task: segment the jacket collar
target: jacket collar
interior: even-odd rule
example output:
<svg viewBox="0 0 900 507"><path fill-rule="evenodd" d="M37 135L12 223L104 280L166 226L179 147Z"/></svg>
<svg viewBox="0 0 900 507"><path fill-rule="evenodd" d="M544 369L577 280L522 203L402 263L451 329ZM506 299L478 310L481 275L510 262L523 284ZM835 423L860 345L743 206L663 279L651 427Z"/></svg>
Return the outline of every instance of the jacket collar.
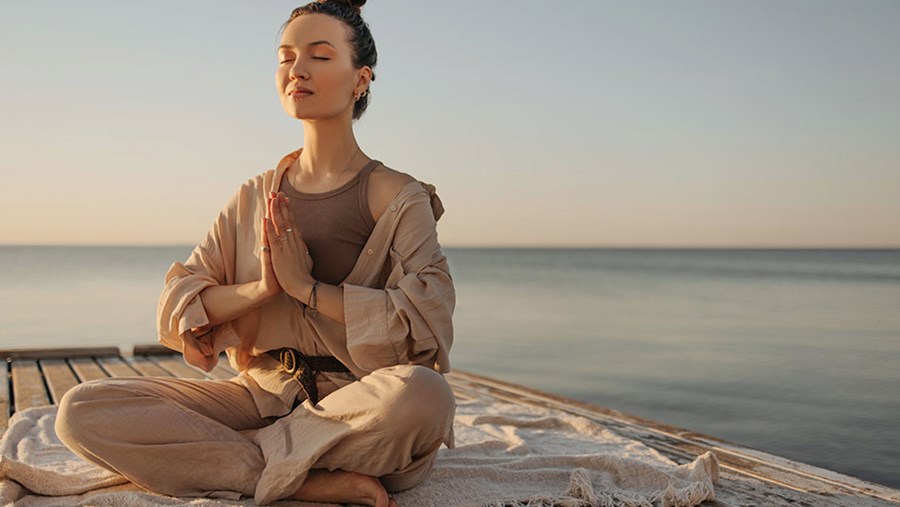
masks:
<svg viewBox="0 0 900 507"><path fill-rule="evenodd" d="M444 209L440 197L437 195L435 186L431 184L417 180L406 184L394 198L389 205L398 205L412 194L422 191L424 189L429 196L433 213L436 221L443 215ZM276 167L274 177L268 190L274 192L278 192L284 174L290 166L301 154L303 147L287 154L281 159Z"/></svg>

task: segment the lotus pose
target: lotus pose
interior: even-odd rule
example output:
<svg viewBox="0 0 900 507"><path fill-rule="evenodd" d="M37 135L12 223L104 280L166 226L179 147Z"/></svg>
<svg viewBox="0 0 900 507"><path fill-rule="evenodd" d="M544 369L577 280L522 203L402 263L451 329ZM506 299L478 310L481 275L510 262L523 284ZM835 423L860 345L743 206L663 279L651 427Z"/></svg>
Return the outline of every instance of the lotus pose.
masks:
<svg viewBox="0 0 900 507"><path fill-rule="evenodd" d="M377 55L370 30L359 14L365 0L324 0L296 8L282 28L275 78L280 102L289 115L303 122L303 147L284 155L275 167L246 180L228 200L205 237L184 262L174 262L168 270L157 310L159 341L202 370L222 372L217 363L223 351L238 374L230 378L119 377L89 381L69 390L61 400L55 428L62 442L85 459L119 473L148 490L175 496L204 496L236 499L251 495L259 505L282 499L396 506L389 493L405 490L426 480L442 443L452 448L456 400L443 374L448 372L455 293L448 263L437 240L436 223L444 210L434 187L362 153L351 127L367 108Z"/></svg>

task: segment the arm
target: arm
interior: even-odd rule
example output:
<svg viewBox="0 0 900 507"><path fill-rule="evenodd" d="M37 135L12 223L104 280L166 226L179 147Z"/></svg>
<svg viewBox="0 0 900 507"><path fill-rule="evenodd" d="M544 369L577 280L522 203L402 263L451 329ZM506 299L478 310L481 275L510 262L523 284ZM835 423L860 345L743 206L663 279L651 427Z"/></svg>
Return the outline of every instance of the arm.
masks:
<svg viewBox="0 0 900 507"><path fill-rule="evenodd" d="M200 294L209 322L194 333L198 336L204 334L211 328L220 324L234 320L270 300L273 296L262 291L259 282L253 281L242 284L210 286L202 290Z"/></svg>
<svg viewBox="0 0 900 507"><path fill-rule="evenodd" d="M338 286L327 284L321 280L316 290L317 294L316 306L319 313L337 322L345 323L344 312L344 286ZM305 283L299 290L300 295L298 300L304 304L310 300L310 296L312 289L312 283Z"/></svg>
<svg viewBox="0 0 900 507"><path fill-rule="evenodd" d="M437 237L435 204L429 201L429 194L421 193L411 198L400 211L393 242L389 250L392 268L384 289L343 284L343 310L346 329L348 351L356 364L370 371L382 367L398 364L419 364L433 368L443 373L450 371L449 352L453 339L452 315L455 307L455 290L446 257L442 253ZM327 296L320 299L320 304L332 305Z"/></svg>
<svg viewBox="0 0 900 507"><path fill-rule="evenodd" d="M165 286L159 300L157 311L158 341L171 349L181 352L185 352L185 339L192 340L197 336L209 334L204 341L211 345L217 359L219 353L226 348L240 343L240 339L229 322L254 306L248 284L235 285L235 273L237 249L236 228L240 206L247 207L252 196L251 186L245 183L231 197L221 211L203 241L195 247L186 262L173 262L165 276ZM207 304L213 312L208 314ZM206 291L214 287L214 291Z"/></svg>

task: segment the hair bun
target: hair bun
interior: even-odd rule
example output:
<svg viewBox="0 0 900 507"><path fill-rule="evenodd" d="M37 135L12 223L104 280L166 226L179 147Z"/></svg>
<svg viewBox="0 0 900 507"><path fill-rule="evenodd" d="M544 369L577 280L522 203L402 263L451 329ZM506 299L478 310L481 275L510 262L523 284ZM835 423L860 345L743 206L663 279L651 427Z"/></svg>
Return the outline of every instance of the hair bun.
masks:
<svg viewBox="0 0 900 507"><path fill-rule="evenodd" d="M366 0L319 0L322 2L327 2L339 4L342 4L355 11L360 14L363 6L366 2Z"/></svg>

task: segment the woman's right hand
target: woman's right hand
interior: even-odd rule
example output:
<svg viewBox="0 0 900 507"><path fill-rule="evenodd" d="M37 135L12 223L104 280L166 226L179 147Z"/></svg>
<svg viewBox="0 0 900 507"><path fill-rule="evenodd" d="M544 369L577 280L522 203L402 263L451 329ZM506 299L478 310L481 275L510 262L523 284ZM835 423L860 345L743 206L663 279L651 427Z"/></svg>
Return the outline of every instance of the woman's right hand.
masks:
<svg viewBox="0 0 900 507"><path fill-rule="evenodd" d="M200 337L195 337L192 330L187 330L183 336L183 355L187 363L197 367L207 372L211 371L216 365L218 361L218 357L213 351L213 347L209 340L213 333L208 333Z"/></svg>
<svg viewBox="0 0 900 507"><path fill-rule="evenodd" d="M262 237L260 245L261 278L258 284L260 298L268 299L277 295L282 292L282 288L277 280L273 266L269 241L267 233L267 226L266 221L271 218L263 217L261 226L262 232ZM267 250L262 250L264 246Z"/></svg>

